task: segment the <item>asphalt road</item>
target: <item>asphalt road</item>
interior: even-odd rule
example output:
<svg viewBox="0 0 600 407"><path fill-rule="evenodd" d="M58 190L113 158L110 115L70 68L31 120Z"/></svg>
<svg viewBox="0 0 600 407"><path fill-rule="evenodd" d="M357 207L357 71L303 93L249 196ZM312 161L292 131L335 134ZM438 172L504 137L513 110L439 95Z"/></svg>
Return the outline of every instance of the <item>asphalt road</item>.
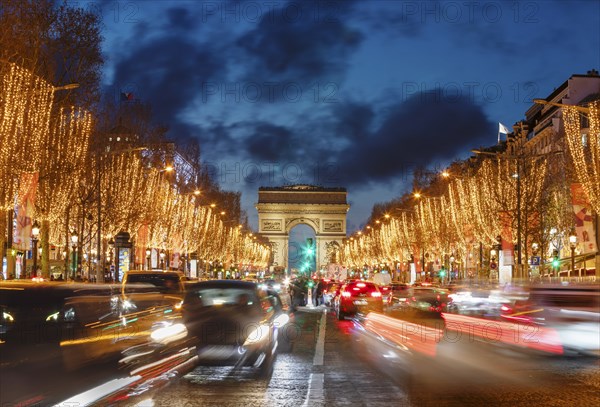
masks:
<svg viewBox="0 0 600 407"><path fill-rule="evenodd" d="M178 381L156 393L139 405L170 406L244 406L457 406L483 405L518 406L546 405L553 406L600 405L600 367L598 358L577 356L560 357L535 355L503 347L491 347L487 343L441 344L437 356L411 356L382 345L379 340L361 332L351 320L337 321L333 314L317 308L297 311L294 329L297 335L292 353L278 354L272 376L267 379L258 379L250 368L233 373L230 368L216 367L197 367Z"/></svg>
<svg viewBox="0 0 600 407"><path fill-rule="evenodd" d="M324 308L300 309L287 333L295 338L292 352L277 355L271 377L261 378L249 367L234 372L230 367L194 366L184 375L141 389L132 397L112 404L122 406L299 406L510 406L567 406L600 405L600 359L578 355L562 356L545 356L507 347L468 341L461 343L450 341L439 343L435 356L408 352L360 329L351 320L339 321ZM23 405L42 406L51 405L99 384L102 378L115 378L114 369L108 366L94 367L63 375L48 365L30 371L15 369L1 372L0 406L15 406L18 399ZM76 401L62 406L81 406Z"/></svg>

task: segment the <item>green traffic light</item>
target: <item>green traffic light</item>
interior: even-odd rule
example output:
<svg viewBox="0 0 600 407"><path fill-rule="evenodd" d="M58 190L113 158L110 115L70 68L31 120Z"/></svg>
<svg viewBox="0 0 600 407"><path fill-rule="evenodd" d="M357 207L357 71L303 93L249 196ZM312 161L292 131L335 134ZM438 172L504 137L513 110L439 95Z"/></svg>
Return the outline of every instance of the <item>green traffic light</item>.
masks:
<svg viewBox="0 0 600 407"><path fill-rule="evenodd" d="M441 270L439 273L440 277L445 277L446 273L445 270Z"/></svg>
<svg viewBox="0 0 600 407"><path fill-rule="evenodd" d="M552 262L553 267L558 267L559 265L559 260L555 258Z"/></svg>

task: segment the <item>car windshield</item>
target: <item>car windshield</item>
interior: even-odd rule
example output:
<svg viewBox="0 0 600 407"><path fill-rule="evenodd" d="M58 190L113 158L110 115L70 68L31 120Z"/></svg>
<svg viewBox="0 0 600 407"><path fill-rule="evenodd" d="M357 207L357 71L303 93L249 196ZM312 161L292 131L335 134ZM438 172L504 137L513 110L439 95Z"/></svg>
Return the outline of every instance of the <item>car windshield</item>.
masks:
<svg viewBox="0 0 600 407"><path fill-rule="evenodd" d="M350 292L353 295L365 294L369 293L373 291L378 291L377 287L373 284L364 283L358 282L360 283L351 284L346 287L346 291Z"/></svg>
<svg viewBox="0 0 600 407"><path fill-rule="evenodd" d="M132 274L127 276L127 284L132 283L130 284L143 283L150 284L156 287L161 291L167 293L179 292L179 278L177 275L169 274Z"/></svg>
<svg viewBox="0 0 600 407"><path fill-rule="evenodd" d="M194 291L188 298L189 301L198 301L201 305L206 307L215 306L225 306L229 305L246 306L252 306L258 302L254 291L246 288L239 288L204 288Z"/></svg>

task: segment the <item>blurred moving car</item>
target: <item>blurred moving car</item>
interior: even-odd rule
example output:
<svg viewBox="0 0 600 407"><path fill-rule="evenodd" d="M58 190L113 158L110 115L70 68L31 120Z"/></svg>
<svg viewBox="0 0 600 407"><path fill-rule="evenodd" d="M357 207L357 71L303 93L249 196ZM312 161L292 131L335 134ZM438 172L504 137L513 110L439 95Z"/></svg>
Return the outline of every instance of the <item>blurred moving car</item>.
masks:
<svg viewBox="0 0 600 407"><path fill-rule="evenodd" d="M281 292L282 288L282 286L281 282L279 282L273 279L268 279L259 284L262 289L268 290L272 290L277 292Z"/></svg>
<svg viewBox="0 0 600 407"><path fill-rule="evenodd" d="M558 338L563 349L580 353L600 356L600 285L596 284L544 284L531 286L529 300L516 302L511 306L503 307L502 319L511 322L527 326L536 326L551 328L557 332Z"/></svg>
<svg viewBox="0 0 600 407"><path fill-rule="evenodd" d="M405 287L399 286L393 292L389 305L386 311L390 314L402 319L423 318L432 318L437 319L441 317L441 313L446 312L450 309L453 309L454 305L448 291L440 288L434 287L412 286Z"/></svg>
<svg viewBox="0 0 600 407"><path fill-rule="evenodd" d="M378 287L382 295L382 300L384 304L387 304L391 295L392 288L391 284L387 285L379 285L379 287Z"/></svg>
<svg viewBox="0 0 600 407"><path fill-rule="evenodd" d="M322 292L322 303L329 307L333 306L334 300L339 294L341 286L340 282L330 281L324 285Z"/></svg>
<svg viewBox="0 0 600 407"><path fill-rule="evenodd" d="M383 312L383 304L382 295L377 285L373 283L364 281L354 281L344 284L340 289L340 294L336 297L334 307L338 319L343 320L346 316L350 316L358 314L366 314L373 311L378 312Z"/></svg>
<svg viewBox="0 0 600 407"><path fill-rule="evenodd" d="M186 285L194 283L186 278L183 273L176 271L142 270L130 270L125 273L121 285L121 291L125 307L129 306L133 310L140 310L151 306L168 304L180 307L184 297L186 289Z"/></svg>
<svg viewBox="0 0 600 407"><path fill-rule="evenodd" d="M408 297L411 292L411 285L404 283L391 283L389 292L390 291L387 297L387 302L384 304L389 308L395 308L402 307L407 305Z"/></svg>
<svg viewBox="0 0 600 407"><path fill-rule="evenodd" d="M448 291L443 289L431 287L416 287L412 289L412 294L409 299L408 303L409 309L415 312L429 314L440 314L447 311L448 307L452 307L452 299L449 295Z"/></svg>
<svg viewBox="0 0 600 407"><path fill-rule="evenodd" d="M141 311L133 310L124 302L119 294L119 287L114 285L92 285L79 283L14 281L0 283L0 357L4 363L9 361L14 364L35 364L42 360L53 359L60 362L68 370L73 370L85 365L100 362L107 359L119 357L122 350L135 344L143 342L155 323L170 318L175 314L173 307L166 305L149 307ZM160 294L145 294L152 303L160 303Z"/></svg>
<svg viewBox="0 0 600 407"><path fill-rule="evenodd" d="M257 369L260 375L270 375L279 343L289 338L285 330L289 317L283 306L277 293L260 289L256 283L236 280L215 280L195 283L188 287L182 309L183 321L189 333L194 339L198 352L198 359L200 364L232 365L236 367L251 366Z"/></svg>

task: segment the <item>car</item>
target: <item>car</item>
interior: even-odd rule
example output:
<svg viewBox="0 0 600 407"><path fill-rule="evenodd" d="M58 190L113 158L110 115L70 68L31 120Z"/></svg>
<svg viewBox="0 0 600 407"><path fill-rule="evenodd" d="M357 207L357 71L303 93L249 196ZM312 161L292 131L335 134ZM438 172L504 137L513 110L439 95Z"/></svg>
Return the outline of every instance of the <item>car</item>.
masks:
<svg viewBox="0 0 600 407"><path fill-rule="evenodd" d="M253 367L261 376L270 375L280 339L285 339L286 335L278 336L284 329L290 318L276 292L261 289L257 283L237 280L211 280L188 285L182 308L183 322L189 334L193 337L198 354L198 364L234 366L234 368Z"/></svg>
<svg viewBox="0 0 600 407"><path fill-rule="evenodd" d="M267 279L260 283L261 287L261 288L271 290L278 292L281 292L282 288L282 283L273 279Z"/></svg>
<svg viewBox="0 0 600 407"><path fill-rule="evenodd" d="M387 297L387 301L386 306L389 308L400 308L406 306L409 297L412 291L411 289L411 285L406 283L392 283L390 286L390 292Z"/></svg>
<svg viewBox="0 0 600 407"><path fill-rule="evenodd" d="M142 342L143 335L156 323L176 314L170 306L157 306L141 311L131 309L120 301L118 286L59 282L38 282L15 280L0 283L0 358L4 362L9 361L26 364L53 359L61 364L67 370L74 370L86 365L99 363L103 361L118 357L123 349Z"/></svg>
<svg viewBox="0 0 600 407"><path fill-rule="evenodd" d="M434 287L414 287L411 291L407 303L409 311L415 314L432 317L441 317L441 313L447 311L449 307L451 307L452 299L449 295L449 291Z"/></svg>
<svg viewBox="0 0 600 407"><path fill-rule="evenodd" d="M333 281L328 281L324 287L322 293L322 298L323 304L329 307L333 305L335 298L339 295L341 284L337 282Z"/></svg>
<svg viewBox="0 0 600 407"><path fill-rule="evenodd" d="M354 281L345 284L341 287L339 296L336 298L334 307L338 319L343 320L347 316L352 316L358 314L366 314L372 311L379 312L383 312L383 304L382 295L377 285L373 283L364 281Z"/></svg>
<svg viewBox="0 0 600 407"><path fill-rule="evenodd" d="M380 291L382 294L382 300L384 304L387 304L390 297L392 288L391 284L387 285L378 285L378 287Z"/></svg>
<svg viewBox="0 0 600 407"><path fill-rule="evenodd" d="M588 354L600 357L600 287L596 284L562 283L564 284L541 284L531 286L528 300L515 301L511 306L503 306L501 319L524 327L536 327L536 341L542 344L547 340L546 344L550 347L558 344L565 350L562 352ZM557 334L548 340L537 333L537 329L551 329Z"/></svg>
<svg viewBox="0 0 600 407"><path fill-rule="evenodd" d="M139 310L158 305L170 304L179 307L183 300L186 290L186 286L194 283L187 280L183 273L176 271L144 270L130 270L125 273L121 285L121 291L124 305Z"/></svg>

